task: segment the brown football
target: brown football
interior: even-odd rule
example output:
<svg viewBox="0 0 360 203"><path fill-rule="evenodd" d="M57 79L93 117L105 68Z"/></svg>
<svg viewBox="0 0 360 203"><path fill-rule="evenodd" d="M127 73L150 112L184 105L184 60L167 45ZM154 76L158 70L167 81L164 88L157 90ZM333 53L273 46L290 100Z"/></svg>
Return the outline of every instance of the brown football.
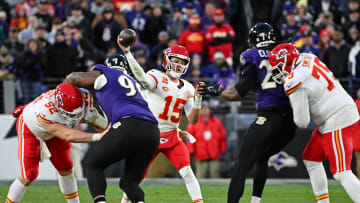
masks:
<svg viewBox="0 0 360 203"><path fill-rule="evenodd" d="M132 46L135 42L136 36L136 32L134 30L130 29L125 29L123 30L122 30L118 36L119 42L125 47Z"/></svg>

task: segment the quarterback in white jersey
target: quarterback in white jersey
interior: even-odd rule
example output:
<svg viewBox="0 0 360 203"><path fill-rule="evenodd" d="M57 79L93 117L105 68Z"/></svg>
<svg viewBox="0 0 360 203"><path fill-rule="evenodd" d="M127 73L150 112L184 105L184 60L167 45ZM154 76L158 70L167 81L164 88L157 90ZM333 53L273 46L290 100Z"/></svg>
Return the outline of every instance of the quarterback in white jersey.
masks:
<svg viewBox="0 0 360 203"><path fill-rule="evenodd" d="M199 120L201 105L201 96L189 82L180 78L182 74L186 73L190 60L188 52L183 46L175 45L168 48L164 51L163 67L166 69L166 73L156 70L151 70L146 74L129 51L129 47L123 47L119 42L118 44L123 51L129 63L132 72L136 78L144 87L147 91L146 98L150 108L155 117L158 119L160 132L160 145L153 159L154 160L158 153L162 152L178 170L185 183L188 192L194 202L202 203L203 199L201 193L200 186L190 166L190 156L187 147L181 138L179 129L178 128L181 117L182 109L184 109L189 122L194 124ZM193 137L185 132L181 131L193 142L195 141ZM126 202L126 194L122 202Z"/></svg>
<svg viewBox="0 0 360 203"><path fill-rule="evenodd" d="M105 129L107 125L107 119L101 116L97 110L93 106L93 99L90 93L82 88L81 92L73 85L69 83L62 83L56 87L56 89L45 92L33 101L26 105L16 108L13 113L13 117L18 117L17 124L17 132L19 143L20 176L11 184L6 200L7 203L19 202L25 193L28 186L37 178L38 172L39 162L49 158L52 164L58 172L58 176L60 188L68 202L79 202L76 181L72 171L73 163L70 157L70 150L71 142L90 142L100 140L106 132L98 133L86 133L72 128L76 126L81 122L86 122L100 129Z"/></svg>
<svg viewBox="0 0 360 203"><path fill-rule="evenodd" d="M277 46L271 51L269 58L270 65L273 67L273 79L280 84L283 80L285 90L290 99L293 110L295 123L302 128L306 128L311 119L317 126L313 133L311 138L303 153L303 160L309 174L314 193L318 202L329 202L329 197L327 185L327 177L322 162L325 158L329 159L331 172L336 180L339 180L353 201L360 202L360 182L351 171L351 162L353 150L352 140L355 131L359 130L359 114L355 103L324 63L319 60L315 55L303 53L301 55L294 45L285 43Z"/></svg>

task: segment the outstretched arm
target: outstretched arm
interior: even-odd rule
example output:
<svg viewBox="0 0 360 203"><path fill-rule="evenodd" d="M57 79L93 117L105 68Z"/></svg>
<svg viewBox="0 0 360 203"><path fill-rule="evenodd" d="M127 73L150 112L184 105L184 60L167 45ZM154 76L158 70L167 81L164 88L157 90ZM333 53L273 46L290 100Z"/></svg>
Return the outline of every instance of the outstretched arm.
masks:
<svg viewBox="0 0 360 203"><path fill-rule="evenodd" d="M66 76L66 80L65 82L71 83L78 87L82 87L87 88L92 87L96 79L101 73L101 72L97 70L93 70L89 72L75 72L71 73Z"/></svg>
<svg viewBox="0 0 360 203"><path fill-rule="evenodd" d="M110 129L109 127L104 131L101 133L88 133L78 130L69 128L62 124L56 123L46 123L40 119L38 117L38 120L42 127L44 127L47 131L50 134L63 140L70 142L81 142L79 143L86 142L91 142L100 140L108 131Z"/></svg>
<svg viewBox="0 0 360 203"><path fill-rule="evenodd" d="M156 87L156 84L154 80L144 72L143 68L141 67L133 56L130 51L130 46L126 47L122 46L120 42L120 38L118 38L118 45L124 53L125 56L129 64L130 68L132 72L135 76L138 81L147 89L150 90Z"/></svg>

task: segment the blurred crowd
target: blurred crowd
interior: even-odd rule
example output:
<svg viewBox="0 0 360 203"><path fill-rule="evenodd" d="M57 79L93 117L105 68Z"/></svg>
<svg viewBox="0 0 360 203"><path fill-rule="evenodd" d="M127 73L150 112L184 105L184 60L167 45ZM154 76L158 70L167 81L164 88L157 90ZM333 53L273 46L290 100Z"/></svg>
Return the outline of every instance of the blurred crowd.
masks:
<svg viewBox="0 0 360 203"><path fill-rule="evenodd" d="M97 63L102 63L106 57L120 51L116 44L116 39L121 30L129 27L137 32L137 40L131 50L136 59L145 70L154 68L161 69L163 49L174 44L184 45L190 52L192 60L188 73L183 76L195 83L200 80L220 81L226 89L236 83L236 73L239 55L247 46L244 33L255 23L257 11L248 12L258 1L207 0L190 1L186 0L26 0L0 0L0 79L17 79L17 105L27 103L47 88L43 81L50 78L60 81L70 72L87 70ZM264 21L271 23L275 29L278 39L295 43L301 52L307 52L315 54L327 64L337 78L344 79L359 84L360 70L360 0L273 0L271 11ZM240 16L244 14L247 21Z"/></svg>

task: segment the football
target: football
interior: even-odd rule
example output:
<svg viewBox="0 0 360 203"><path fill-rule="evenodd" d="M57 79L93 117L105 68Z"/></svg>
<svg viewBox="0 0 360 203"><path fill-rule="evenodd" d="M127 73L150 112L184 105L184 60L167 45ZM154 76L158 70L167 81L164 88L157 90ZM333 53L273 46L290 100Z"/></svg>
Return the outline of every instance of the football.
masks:
<svg viewBox="0 0 360 203"><path fill-rule="evenodd" d="M123 30L122 30L118 36L119 43L125 47L132 46L135 42L136 36L136 32L134 30L130 29L125 29Z"/></svg>

